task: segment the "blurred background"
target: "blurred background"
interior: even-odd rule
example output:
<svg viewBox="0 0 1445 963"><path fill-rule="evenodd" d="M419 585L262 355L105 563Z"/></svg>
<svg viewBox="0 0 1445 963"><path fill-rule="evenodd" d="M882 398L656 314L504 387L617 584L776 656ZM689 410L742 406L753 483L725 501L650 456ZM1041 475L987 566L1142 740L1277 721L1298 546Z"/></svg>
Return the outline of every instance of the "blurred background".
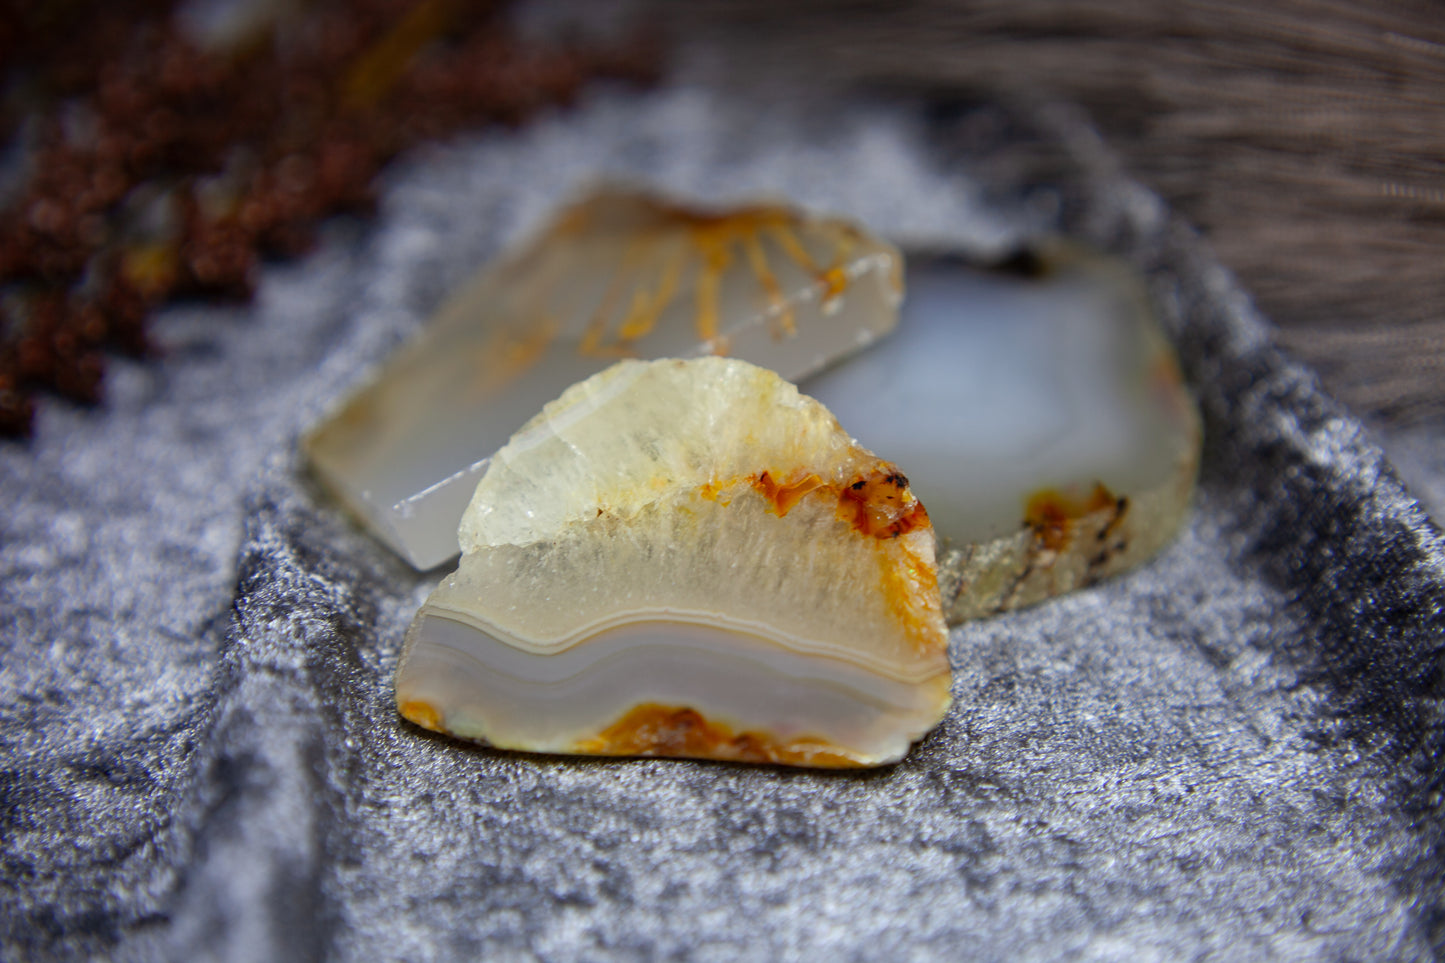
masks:
<svg viewBox="0 0 1445 963"><path fill-rule="evenodd" d="M146 352L145 317L177 296L248 297L261 261L307 251L320 218L369 209L372 179L390 159L420 143L489 124L517 125L602 80L644 84L679 75L737 84L848 84L935 96L1076 104L1088 113L1123 166L1197 225L1280 330L1280 341L1319 371L1334 394L1375 422L1396 428L1438 422L1445 413L1445 276L1439 255L1445 235L1445 32L1437 7L1419 0L1384 3L1212 0L1172 3L945 0L696 0L690 3L468 2L444 0L5 0L0 5L0 56L6 79L0 129L0 431L23 437L46 396L101 404L107 354Z"/></svg>
<svg viewBox="0 0 1445 963"><path fill-rule="evenodd" d="M1196 224L1281 331L1281 341L1322 372L1334 393L1363 413L1408 422L1442 413L1445 285L1445 25L1437 5L1421 2L1353 3L1330 0L1194 0L1182 3L919 0L900 2L705 2L689 5L681 34L859 82L1009 100L1063 100L1086 109L1127 170Z"/></svg>

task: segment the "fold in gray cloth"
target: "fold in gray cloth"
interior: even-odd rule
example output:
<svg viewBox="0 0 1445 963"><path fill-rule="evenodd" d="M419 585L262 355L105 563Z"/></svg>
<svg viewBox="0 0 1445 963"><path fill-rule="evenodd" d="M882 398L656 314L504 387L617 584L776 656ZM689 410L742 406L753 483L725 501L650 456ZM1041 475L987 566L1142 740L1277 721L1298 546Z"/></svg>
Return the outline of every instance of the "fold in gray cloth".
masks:
<svg viewBox="0 0 1445 963"><path fill-rule="evenodd" d="M1440 825L1445 545L1358 425L1273 347L1243 294L1155 198L1110 171L1107 154L1074 118L962 106L927 114L898 104L748 104L691 88L603 97L522 131L435 148L393 170L376 223L333 225L321 252L302 264L269 270L253 309L177 308L158 319L169 356L153 368L117 363L104 411L46 407L34 442L0 451L6 507L0 526L0 952L5 959L883 959L1063 957L1085 959L1423 959L1445 950L1445 862ZM957 703L944 724L896 768L860 775L668 761L584 761L493 752L431 736L397 718L389 689L405 624L429 586L353 528L297 475L295 436L478 262L598 172L714 197L766 190L855 215L905 243L987 256L1053 228L1120 253L1146 271L1207 416L1206 456L1198 503L1180 540L1141 571L1025 612L960 627L952 637Z"/></svg>

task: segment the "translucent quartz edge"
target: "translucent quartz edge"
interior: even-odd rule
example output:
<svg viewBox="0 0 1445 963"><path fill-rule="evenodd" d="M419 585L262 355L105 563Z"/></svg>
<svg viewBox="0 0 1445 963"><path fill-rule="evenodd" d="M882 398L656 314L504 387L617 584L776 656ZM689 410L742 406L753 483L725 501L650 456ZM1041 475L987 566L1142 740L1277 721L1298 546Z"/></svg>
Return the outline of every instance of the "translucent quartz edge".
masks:
<svg viewBox="0 0 1445 963"><path fill-rule="evenodd" d="M439 617L461 624L517 650L533 655L551 657L594 641L596 637L624 626L647 623L669 623L707 628L716 627L733 635L751 639L755 644L805 657L844 664L904 684L917 684L950 672L945 652L940 650L932 661L916 663L911 671L904 671L898 664L836 644L808 639L778 631L774 626L721 613L660 606L643 606L614 612L577 626L566 634L550 638L530 639L519 636L481 613L458 606L429 600L423 607L408 634L406 648L408 652L420 637L420 626L426 617Z"/></svg>
<svg viewBox="0 0 1445 963"><path fill-rule="evenodd" d="M328 495L335 499L365 530L418 571L428 571L456 558L460 551L455 538L456 525L472 495L478 481L490 463L491 453L395 503L376 498L370 490L358 484L345 466L325 453L317 441L326 431L327 425L345 406L337 405L323 422L302 437L301 449L311 473Z"/></svg>
<svg viewBox="0 0 1445 963"><path fill-rule="evenodd" d="M588 755L673 755L834 767L882 765L899 759L944 716L951 703L948 672L915 684L900 683L832 660L788 652L759 639L713 626L656 621L623 626L599 633L583 645L558 654L542 655L518 650L473 626L424 611L411 634L396 685L397 704L403 715L429 728L506 749ZM726 737L709 752L615 742L615 726L639 708L655 706L693 714L706 732L720 729L737 740L774 749L742 756Z"/></svg>
<svg viewBox="0 0 1445 963"><path fill-rule="evenodd" d="M424 572L456 559L459 554L455 530L480 478L490 463L490 456L458 471L397 503L389 505L374 498L371 492L352 485L343 472L327 459L314 457L303 439L303 448L312 473L328 495L368 532L417 571ZM423 528L422 521L431 522Z"/></svg>
<svg viewBox="0 0 1445 963"><path fill-rule="evenodd" d="M942 606L948 626L1021 608L1078 589L1133 568L1171 543L1187 516L1199 467L1202 430L1198 413L1180 386L1186 440L1170 475L1161 485L1138 491L1117 493L1114 501L1070 520L1062 531L1045 535L1025 521L1017 532L987 541L964 545L941 544L937 564Z"/></svg>

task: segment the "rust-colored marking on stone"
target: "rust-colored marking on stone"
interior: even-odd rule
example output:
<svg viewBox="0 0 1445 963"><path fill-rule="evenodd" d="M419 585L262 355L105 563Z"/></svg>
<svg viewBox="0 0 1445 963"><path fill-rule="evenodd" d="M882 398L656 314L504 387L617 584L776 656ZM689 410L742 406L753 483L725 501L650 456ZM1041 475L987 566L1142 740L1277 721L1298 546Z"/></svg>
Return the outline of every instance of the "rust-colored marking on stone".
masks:
<svg viewBox="0 0 1445 963"><path fill-rule="evenodd" d="M1121 496L1117 500L1104 523L1095 534L1094 539L1098 548L1088 561L1084 579L1086 583L1091 583L1101 577L1106 567L1116 558L1128 550L1129 544L1129 535L1125 528L1125 521L1130 505L1128 496Z"/></svg>
<svg viewBox="0 0 1445 963"><path fill-rule="evenodd" d="M841 267L834 266L823 272L819 279L824 289L823 299L825 303L833 302L845 292L848 282L848 277Z"/></svg>
<svg viewBox="0 0 1445 963"><path fill-rule="evenodd" d="M711 721L692 708L646 703L636 706L594 738L578 742L576 752L597 755L693 758L756 763L770 763L833 768L858 768L860 764L823 739L809 736L781 739L765 732L748 731L736 733L727 725Z"/></svg>
<svg viewBox="0 0 1445 963"><path fill-rule="evenodd" d="M796 323L792 311L788 306L780 285L767 262L767 258L757 232L752 232L744 236L742 240L747 257L754 274L764 291L774 316L773 333L774 340L779 341L796 334Z"/></svg>
<svg viewBox="0 0 1445 963"><path fill-rule="evenodd" d="M1089 495L1082 498L1053 489L1044 489L1031 496L1026 503L1024 519L1026 525L1033 530L1036 540L1044 550L1055 553L1063 551L1071 542L1079 520L1090 514L1112 508L1117 508L1118 499L1101 483L1097 483Z"/></svg>
<svg viewBox="0 0 1445 963"><path fill-rule="evenodd" d="M837 516L864 537L890 541L919 529L932 530L926 507L910 492L907 478L892 464L880 460L873 468L860 474L837 492ZM890 610L921 652L946 647L946 638L939 612L939 592L936 566L915 555L912 544L894 543L904 555L904 559L890 558L880 545L880 586Z"/></svg>
<svg viewBox="0 0 1445 963"><path fill-rule="evenodd" d="M926 509L909 491L907 478L890 463L880 461L844 485L825 482L819 475L798 470L783 479L768 469L751 476L712 480L698 489L702 498L727 504L724 495L744 485L749 485L771 503L770 512L783 518L805 497L815 492L822 496L836 498L836 516L862 535L882 539L894 538L930 524Z"/></svg>
<svg viewBox="0 0 1445 963"><path fill-rule="evenodd" d="M871 471L861 474L839 492L837 515L862 534L878 538L894 538L930 524L926 508L908 491L908 479L890 463L880 462Z"/></svg>
<svg viewBox="0 0 1445 963"><path fill-rule="evenodd" d="M623 222L607 228L629 238L629 245L673 244L673 252L664 264L642 267L641 259L626 254L598 309L583 334L579 348L581 354L614 357L634 354L633 345L653 332L662 314L683 291L684 278L691 278L696 334L708 352L726 356L732 347L721 331L720 301L727 273L741 258L757 282L768 305L772 335L776 341L796 335L796 317L762 242L769 237L785 262L790 261L814 277L824 307L834 305L852 281L843 266L863 235L852 225L830 225L838 260L826 268L818 265L794 232L806 222L798 213L783 206L763 204L716 211L649 197ZM577 204L549 235L551 239L597 229L595 214L615 200L610 198ZM616 331L608 335L623 274L633 281L631 300Z"/></svg>
<svg viewBox="0 0 1445 963"><path fill-rule="evenodd" d="M474 400L492 397L514 382L537 364L547 352L556 337L560 325L556 318L544 317L526 328L516 327L496 330L478 350L475 377L470 387L469 397Z"/></svg>
<svg viewBox="0 0 1445 963"><path fill-rule="evenodd" d="M890 610L920 653L947 647L947 639L940 616L940 597L936 565L921 560L905 544L904 551L907 559L905 565L885 564L881 566L881 587Z"/></svg>
<svg viewBox="0 0 1445 963"><path fill-rule="evenodd" d="M834 503L836 517L876 547L880 574L879 587L893 616L922 652L947 645L938 608L939 591L935 564L916 555L914 547L899 537L920 529L932 529L926 509L909 491L907 478L892 464L879 460L845 484L827 483L815 474L796 471L781 481L769 470L755 475L710 481L698 489L700 497L726 505L739 493L751 488L769 503L768 511L782 518L807 497L827 499Z"/></svg>
<svg viewBox="0 0 1445 963"><path fill-rule="evenodd" d="M443 726L441 715L435 706L426 701L413 699L398 703L398 711L407 720L423 728L440 733L447 732Z"/></svg>
<svg viewBox="0 0 1445 963"><path fill-rule="evenodd" d="M776 481L768 471L763 471L755 479L752 486L765 498L772 503L771 513L783 518L807 494L824 486L824 482L817 474L797 475L786 481Z"/></svg>

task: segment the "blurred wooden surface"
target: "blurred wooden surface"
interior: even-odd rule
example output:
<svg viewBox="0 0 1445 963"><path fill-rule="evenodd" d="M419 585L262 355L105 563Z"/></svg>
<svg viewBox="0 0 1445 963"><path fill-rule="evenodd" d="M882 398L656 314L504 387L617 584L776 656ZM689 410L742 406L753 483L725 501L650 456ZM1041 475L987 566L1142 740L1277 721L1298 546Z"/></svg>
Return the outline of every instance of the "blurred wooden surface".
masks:
<svg viewBox="0 0 1445 963"><path fill-rule="evenodd" d="M1445 417L1445 42L1443 7L1419 0L1370 4L1312 0L1195 0L1179 3L964 0L696 0L657 8L679 35L731 52L740 71L771 65L847 80L975 94L1059 98L1087 108L1131 173L1156 190L1201 229L1281 331L1281 341L1319 370L1334 393L1362 413L1401 423Z"/></svg>

